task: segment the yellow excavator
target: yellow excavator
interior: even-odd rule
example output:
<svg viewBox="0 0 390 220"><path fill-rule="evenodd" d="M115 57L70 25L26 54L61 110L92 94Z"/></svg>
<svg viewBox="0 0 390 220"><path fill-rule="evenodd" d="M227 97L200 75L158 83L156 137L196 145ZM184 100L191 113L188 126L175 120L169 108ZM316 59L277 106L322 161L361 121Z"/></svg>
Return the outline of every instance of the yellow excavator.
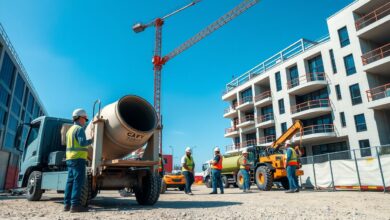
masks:
<svg viewBox="0 0 390 220"><path fill-rule="evenodd" d="M289 188L285 166L285 155L280 148L286 141L291 139L293 136L299 132L301 132L300 138L302 136L302 132L303 126L301 120L296 120L293 125L274 142L271 146L267 147L263 147L257 146L247 150L253 154L255 159L251 171L251 178L255 183L260 190L269 191L272 187L274 182L280 182L285 189ZM243 178L240 171L237 174L237 184L240 188L243 183ZM297 168L296 174L298 176L303 175L303 171ZM301 138L299 146L301 146Z"/></svg>

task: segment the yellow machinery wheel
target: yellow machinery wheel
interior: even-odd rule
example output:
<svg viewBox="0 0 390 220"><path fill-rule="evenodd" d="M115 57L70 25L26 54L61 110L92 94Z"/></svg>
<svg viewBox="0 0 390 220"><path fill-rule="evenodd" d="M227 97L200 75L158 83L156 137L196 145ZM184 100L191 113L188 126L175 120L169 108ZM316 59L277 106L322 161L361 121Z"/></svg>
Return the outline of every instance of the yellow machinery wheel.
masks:
<svg viewBox="0 0 390 220"><path fill-rule="evenodd" d="M271 170L266 166L259 166L261 167L257 167L255 174L255 181L257 186L260 190L267 191L271 190L273 183L273 175Z"/></svg>

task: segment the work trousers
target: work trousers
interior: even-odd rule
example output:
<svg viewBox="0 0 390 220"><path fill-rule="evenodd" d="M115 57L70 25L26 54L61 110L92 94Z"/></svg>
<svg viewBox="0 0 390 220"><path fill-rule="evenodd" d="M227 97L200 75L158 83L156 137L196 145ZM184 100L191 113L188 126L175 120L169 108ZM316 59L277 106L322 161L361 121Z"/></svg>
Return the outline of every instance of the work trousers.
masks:
<svg viewBox="0 0 390 220"><path fill-rule="evenodd" d="M223 187L221 174L221 170L214 169L210 170L212 171L212 182L213 192L217 193L217 189L218 187L220 188L220 192L223 193L224 193L224 189Z"/></svg>
<svg viewBox="0 0 390 220"><path fill-rule="evenodd" d="M294 190L298 189L298 180L296 174L296 166L287 166L287 176L289 183L289 188L290 190Z"/></svg>
<svg viewBox="0 0 390 220"><path fill-rule="evenodd" d="M66 186L65 191L64 204L67 205L77 206L81 205L81 192L85 182L86 176L86 160L84 159L71 159L73 160L68 160L66 161L68 172Z"/></svg>
<svg viewBox="0 0 390 220"><path fill-rule="evenodd" d="M245 169L240 169L240 171L244 179L243 188L244 192L245 191L250 189L250 180L249 171Z"/></svg>
<svg viewBox="0 0 390 220"><path fill-rule="evenodd" d="M194 174L191 172L187 171L183 171L183 176L184 174L186 182L185 185L185 193L188 193L192 192L191 189L191 187L194 181Z"/></svg>

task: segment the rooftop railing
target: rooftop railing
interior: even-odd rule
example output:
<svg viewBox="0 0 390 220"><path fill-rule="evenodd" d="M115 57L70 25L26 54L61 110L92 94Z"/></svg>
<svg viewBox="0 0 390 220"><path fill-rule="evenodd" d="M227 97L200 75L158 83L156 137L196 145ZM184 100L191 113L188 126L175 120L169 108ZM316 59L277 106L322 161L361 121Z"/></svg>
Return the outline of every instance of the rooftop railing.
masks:
<svg viewBox="0 0 390 220"><path fill-rule="evenodd" d="M300 85L304 85L303 84L315 81L325 81L326 79L326 74L322 72L317 72L315 73L308 73L305 75L288 81L287 84L288 89L291 89Z"/></svg>
<svg viewBox="0 0 390 220"><path fill-rule="evenodd" d="M362 59L363 65L366 65L378 60L382 59L386 57L390 56L390 43L387 44L371 51L362 55Z"/></svg>
<svg viewBox="0 0 390 220"><path fill-rule="evenodd" d="M264 61L243 74L232 81L226 85L226 89L224 92L224 94L245 83L259 75L263 74L268 70L306 51L307 50L325 42L329 41L330 38L328 34L327 36L323 37L316 41L311 41L306 39L302 39L292 44L283 50Z"/></svg>
<svg viewBox="0 0 390 220"><path fill-rule="evenodd" d="M320 99L316 100L313 100L302 103L299 104L291 107L291 110L292 114L298 113L304 111L317 108L323 108L330 107L330 100L328 99Z"/></svg>
<svg viewBox="0 0 390 220"><path fill-rule="evenodd" d="M10 51L12 55L16 61L21 71L21 72L32 90L34 94L34 96L37 100L40 105L40 109L41 108L45 115L47 115L47 112L42 102L39 97L37 92L30 79L25 68L20 59L17 53L3 27L1 23L0 24L0 34L4 40L6 45Z"/></svg>
<svg viewBox="0 0 390 220"><path fill-rule="evenodd" d="M268 91L264 92L260 94L255 96L254 98L255 102L257 102L263 100L267 98L270 98L271 96L271 91Z"/></svg>
<svg viewBox="0 0 390 220"><path fill-rule="evenodd" d="M383 5L371 12L367 14L355 21L356 30L359 30L385 17L390 14L390 2L387 3Z"/></svg>
<svg viewBox="0 0 390 220"><path fill-rule="evenodd" d="M366 94L369 102L388 97L390 97L390 83L383 85L366 91Z"/></svg>

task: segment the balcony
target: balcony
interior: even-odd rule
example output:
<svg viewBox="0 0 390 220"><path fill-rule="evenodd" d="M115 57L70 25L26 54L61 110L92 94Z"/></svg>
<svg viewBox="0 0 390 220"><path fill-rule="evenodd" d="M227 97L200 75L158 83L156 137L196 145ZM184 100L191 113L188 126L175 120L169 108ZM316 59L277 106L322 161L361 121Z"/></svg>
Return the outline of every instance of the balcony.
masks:
<svg viewBox="0 0 390 220"><path fill-rule="evenodd" d="M269 145L276 140L276 136L274 135L270 135L268 136L262 137L258 139L258 144L261 146L267 146Z"/></svg>
<svg viewBox="0 0 390 220"><path fill-rule="evenodd" d="M368 108L373 109L381 110L384 109L390 109L390 83L389 83L366 91L367 96L368 100L368 105L367 103Z"/></svg>
<svg viewBox="0 0 390 220"><path fill-rule="evenodd" d="M262 93L258 95L257 94L254 98L255 104L255 106L260 107L262 107L268 105L272 103L272 98L271 91L267 91Z"/></svg>
<svg viewBox="0 0 390 220"><path fill-rule="evenodd" d="M357 31L357 35L361 38L366 39L372 39L376 37L381 37L381 34L388 30L390 18L390 6L390 2L387 2L374 10L369 12L362 17L357 20L356 19L355 26Z"/></svg>
<svg viewBox="0 0 390 220"><path fill-rule="evenodd" d="M257 145L256 140L248 140L243 142L240 144L241 149L242 148L249 147Z"/></svg>
<svg viewBox="0 0 390 220"><path fill-rule="evenodd" d="M336 137L336 133L333 124L322 124L320 125L314 125L308 126L303 128L302 133L302 137L300 133L296 134L294 138L294 142L299 140L301 137L303 142L308 143L308 142L312 142L325 141L332 140Z"/></svg>
<svg viewBox="0 0 390 220"><path fill-rule="evenodd" d="M329 99L319 99L317 100L313 100L296 105L291 107L291 110L292 118L299 119L305 119L317 117L332 112L331 103Z"/></svg>
<svg viewBox="0 0 390 220"><path fill-rule="evenodd" d="M326 74L324 73L308 73L304 76L301 76L295 79L288 81L287 85L288 89L288 92L293 95L301 95L324 88L327 86Z"/></svg>
<svg viewBox="0 0 390 220"><path fill-rule="evenodd" d="M232 118L237 117L237 114L236 105L232 106L230 106L224 110L224 114L223 117L226 118Z"/></svg>
<svg viewBox="0 0 390 220"><path fill-rule="evenodd" d="M231 145L226 146L226 152L228 152L235 151L240 149L240 143L236 143Z"/></svg>
<svg viewBox="0 0 390 220"><path fill-rule="evenodd" d="M253 96L246 96L248 97L243 97L239 102L237 107L235 108L238 110L242 110L240 111L247 110L253 108Z"/></svg>
<svg viewBox="0 0 390 220"><path fill-rule="evenodd" d="M264 128L273 126L275 123L274 118L274 114L272 113L267 113L269 114L262 115L257 118L257 123L256 127L259 128Z"/></svg>
<svg viewBox="0 0 390 220"><path fill-rule="evenodd" d="M241 119L241 123L236 126L239 128L244 128L255 124L254 115L246 115L245 117Z"/></svg>
<svg viewBox="0 0 390 220"><path fill-rule="evenodd" d="M362 55L362 59L363 65L364 65L363 70L371 73L386 74L390 68L390 43L387 43L387 44L383 46Z"/></svg>
<svg viewBox="0 0 390 220"><path fill-rule="evenodd" d="M229 128L225 129L225 133L224 137L235 137L239 135L239 131L237 127L234 126L234 127Z"/></svg>

